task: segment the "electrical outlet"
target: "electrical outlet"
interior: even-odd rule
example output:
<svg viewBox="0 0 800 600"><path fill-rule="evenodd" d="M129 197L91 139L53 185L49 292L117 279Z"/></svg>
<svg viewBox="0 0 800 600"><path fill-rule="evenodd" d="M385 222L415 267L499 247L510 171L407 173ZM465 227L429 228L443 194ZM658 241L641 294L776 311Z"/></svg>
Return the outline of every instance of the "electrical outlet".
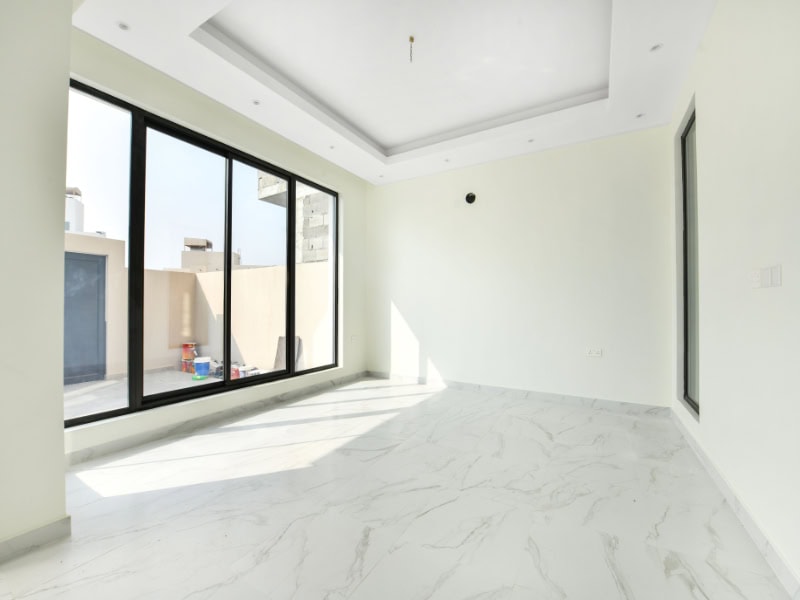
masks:
<svg viewBox="0 0 800 600"><path fill-rule="evenodd" d="M587 352L587 356L593 358L602 358L603 354L603 349L601 348L593 348L595 349L590 348Z"/></svg>

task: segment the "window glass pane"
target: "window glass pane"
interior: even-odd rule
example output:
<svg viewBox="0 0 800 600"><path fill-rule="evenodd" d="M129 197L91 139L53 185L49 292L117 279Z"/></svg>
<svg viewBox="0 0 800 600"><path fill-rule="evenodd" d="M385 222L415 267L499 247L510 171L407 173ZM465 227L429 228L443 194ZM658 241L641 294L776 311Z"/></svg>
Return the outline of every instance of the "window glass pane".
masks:
<svg viewBox="0 0 800 600"><path fill-rule="evenodd" d="M126 407L128 403L127 369L129 176L130 160L131 116L129 112L75 90L69 91L67 170L64 230L65 266L64 307L64 411L66 420Z"/></svg>
<svg viewBox="0 0 800 600"><path fill-rule="evenodd" d="M684 135L685 201L684 212L686 234L685 243L685 315L686 322L685 357L685 396L699 405L699 344L698 321L698 289L699 285L698 272L697 190L696 145L695 124L693 120Z"/></svg>
<svg viewBox="0 0 800 600"><path fill-rule="evenodd" d="M222 376L224 321L224 259L226 162L223 157L152 129L147 130L145 233L143 391L147 395L220 381Z"/></svg>
<svg viewBox="0 0 800 600"><path fill-rule="evenodd" d="M295 314L297 370L309 369L334 363L334 304L335 228L335 197L308 185L298 183L296 187L296 257Z"/></svg>
<svg viewBox="0 0 800 600"><path fill-rule="evenodd" d="M232 230L233 268L231 286L231 378L239 378L286 369L285 341L286 321L287 181L234 160L233 167L233 226Z"/></svg>

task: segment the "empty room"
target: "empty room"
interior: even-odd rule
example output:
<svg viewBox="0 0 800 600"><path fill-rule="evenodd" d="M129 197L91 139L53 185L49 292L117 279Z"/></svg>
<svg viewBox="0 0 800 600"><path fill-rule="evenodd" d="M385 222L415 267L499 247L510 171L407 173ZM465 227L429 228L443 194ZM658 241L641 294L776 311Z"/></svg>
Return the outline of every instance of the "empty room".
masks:
<svg viewBox="0 0 800 600"><path fill-rule="evenodd" d="M797 0L372 0L4 0L0 5L3 212L0 376L0 600L74 598L157 599L800 600L800 277L800 38Z"/></svg>

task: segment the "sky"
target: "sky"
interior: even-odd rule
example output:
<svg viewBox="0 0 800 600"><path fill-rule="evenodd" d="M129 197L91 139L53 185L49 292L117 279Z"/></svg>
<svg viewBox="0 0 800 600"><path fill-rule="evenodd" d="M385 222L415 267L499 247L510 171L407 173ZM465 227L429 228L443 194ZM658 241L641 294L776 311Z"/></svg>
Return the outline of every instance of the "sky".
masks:
<svg viewBox="0 0 800 600"><path fill-rule="evenodd" d="M147 139L145 253L145 268L150 269L179 268L184 236L212 240L214 251L224 251L225 195L225 158L154 130L148 130ZM128 240L128 214L131 117L128 112L77 91L70 89L67 186L80 188L84 207L84 232L103 231L108 238ZM272 265L285 263L286 250L286 209L257 200L257 170L236 160L233 171L233 249L240 252L242 265Z"/></svg>

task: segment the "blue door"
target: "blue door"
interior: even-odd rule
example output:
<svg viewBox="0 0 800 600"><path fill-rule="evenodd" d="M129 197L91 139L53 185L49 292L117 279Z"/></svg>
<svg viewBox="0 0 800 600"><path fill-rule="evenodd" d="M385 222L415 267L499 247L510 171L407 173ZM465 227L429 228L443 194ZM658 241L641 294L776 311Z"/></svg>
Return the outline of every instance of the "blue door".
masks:
<svg viewBox="0 0 800 600"><path fill-rule="evenodd" d="M64 321L64 384L70 384L104 379L106 374L106 333L105 310L106 282L106 256L65 252Z"/></svg>

